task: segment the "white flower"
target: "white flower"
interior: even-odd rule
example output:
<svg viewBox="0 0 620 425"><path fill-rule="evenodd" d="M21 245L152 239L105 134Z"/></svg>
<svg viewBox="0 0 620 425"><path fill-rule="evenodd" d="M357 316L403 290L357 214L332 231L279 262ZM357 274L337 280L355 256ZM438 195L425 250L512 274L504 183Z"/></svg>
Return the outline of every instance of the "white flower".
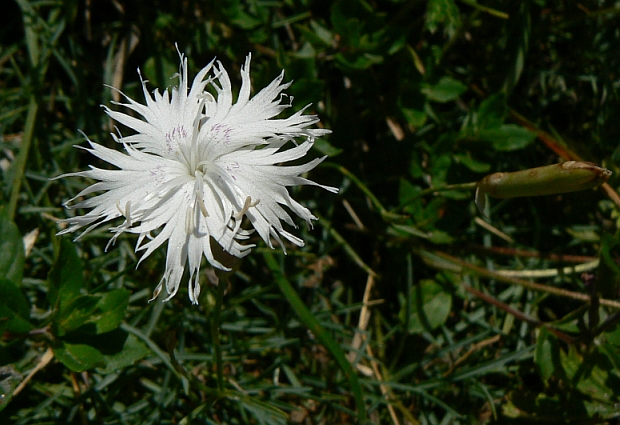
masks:
<svg viewBox="0 0 620 425"><path fill-rule="evenodd" d="M211 265L223 270L230 270L215 259L211 248L212 238L227 252L239 258L248 254L253 246L241 244L252 231L240 228L244 217L272 249L272 237L284 247L281 236L299 247L305 242L283 228L282 222L296 227L285 207L309 223L317 218L290 196L286 187L298 185L316 185L335 193L337 189L312 182L301 175L316 167L324 158L315 159L303 165L287 166L275 165L302 158L311 148L315 138L330 133L330 130L307 128L320 120L314 115L304 115L302 110L287 118L273 119L291 105L282 92L292 83L282 83L284 73L250 99L250 54L241 71L242 85L234 105L230 78L221 63L213 61L200 71L188 90L187 59L181 54L179 86L160 93L156 90L150 95L143 79L143 88L146 104L141 104L125 96L128 103L118 103L141 115L143 120L105 107L107 115L137 132L127 137L112 135L115 141L122 144L125 152L110 149L89 140L88 152L119 169L110 170L97 168L63 175L91 178L98 181L65 204L68 208L91 208L87 214L63 220L68 226L58 234L70 233L87 226L83 234L108 221L124 216L124 223L110 229L113 233L110 244L122 233L138 233L136 251L144 251L139 263L168 241L165 273L154 292L153 299L161 292L164 282L168 295L165 302L176 294L187 262L189 269L189 298L196 305L200 291L199 270L203 254ZM96 192L101 193L70 206L71 201ZM210 84L217 96L205 90ZM304 138L298 144L295 138ZM295 144L287 149L289 142Z"/></svg>

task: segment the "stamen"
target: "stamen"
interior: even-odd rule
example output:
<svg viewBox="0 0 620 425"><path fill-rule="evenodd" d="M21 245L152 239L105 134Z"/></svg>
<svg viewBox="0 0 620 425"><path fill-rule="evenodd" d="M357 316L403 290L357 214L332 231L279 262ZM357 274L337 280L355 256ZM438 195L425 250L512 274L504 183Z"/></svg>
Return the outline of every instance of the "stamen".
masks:
<svg viewBox="0 0 620 425"><path fill-rule="evenodd" d="M205 218L208 217L209 217L209 215L207 211L206 206L202 198L203 197L197 197L197 201L202 214Z"/></svg>
<svg viewBox="0 0 620 425"><path fill-rule="evenodd" d="M131 227L132 226L131 213L131 201L129 201L126 203L125 212L125 216L127 223L127 227Z"/></svg>
<svg viewBox="0 0 620 425"><path fill-rule="evenodd" d="M200 209L202 214L205 218L210 216L209 215L204 202L203 193L204 188L203 173L197 170L195 173L196 181L195 188L194 188L196 196L196 202Z"/></svg>
<svg viewBox="0 0 620 425"><path fill-rule="evenodd" d="M120 206L120 199L116 204L117 209L121 215L125 217L127 224L126 228L127 227L131 227L132 226L131 213L131 201L128 201L125 206L125 210L123 211Z"/></svg>
<svg viewBox="0 0 620 425"><path fill-rule="evenodd" d="M249 209L249 208L257 206L259 204L260 200L258 199L254 202L252 202L252 200L250 196L248 196L245 201L244 204L243 208L237 213L233 216L236 220L240 220L243 216Z"/></svg>
<svg viewBox="0 0 620 425"><path fill-rule="evenodd" d="M194 227L192 216L193 214L193 208L187 208L186 212L186 216L185 225L186 233L189 234L193 233Z"/></svg>

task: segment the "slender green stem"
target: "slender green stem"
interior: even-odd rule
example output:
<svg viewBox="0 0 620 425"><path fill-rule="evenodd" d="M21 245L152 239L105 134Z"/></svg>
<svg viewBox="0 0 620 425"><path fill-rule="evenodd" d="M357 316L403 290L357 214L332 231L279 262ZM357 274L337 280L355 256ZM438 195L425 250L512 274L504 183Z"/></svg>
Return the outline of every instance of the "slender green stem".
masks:
<svg viewBox="0 0 620 425"><path fill-rule="evenodd" d="M345 240L343 236L338 233L332 226L330 221L326 219L321 215L317 214L317 216L324 227L328 228L331 236L339 243L340 243L345 251L355 263L367 273L376 278L378 275L374 270L363 261L359 255L351 245Z"/></svg>
<svg viewBox="0 0 620 425"><path fill-rule="evenodd" d="M478 182L467 182L469 183L464 183L433 187L422 190L413 196L405 203L398 206L399 211L404 208L418 199L424 196L440 192L451 191L472 191L476 189Z"/></svg>
<svg viewBox="0 0 620 425"><path fill-rule="evenodd" d="M407 218L405 216L388 211L381 203L368 187L356 176L344 167L338 164L328 162L324 162L323 165L338 170L342 174L353 182L368 198L373 205L380 213L384 220L389 221L401 221Z"/></svg>
<svg viewBox="0 0 620 425"><path fill-rule="evenodd" d="M221 394L224 390L223 367L221 344L220 343L220 315L225 291L228 285L228 277L220 278L216 292L216 300L213 312L213 316L211 322L212 343L216 365L216 370L218 390Z"/></svg>
<svg viewBox="0 0 620 425"><path fill-rule="evenodd" d="M324 162L323 166L334 168L346 177L350 179L369 199L376 208L381 211L387 211L378 199L366 185L358 178L345 167L335 163L328 162Z"/></svg>
<svg viewBox="0 0 620 425"><path fill-rule="evenodd" d="M38 104L34 95L31 95L28 110L25 126L19 153L14 164L14 171L12 188L9 202L8 211L9 218L13 221L17 207L17 203L20 195L21 181L23 177L29 151L31 143L33 138L35 122L38 109Z"/></svg>
<svg viewBox="0 0 620 425"><path fill-rule="evenodd" d="M362 388L356 373L341 347L323 327L306 306L281 270L271 252L267 252L263 254L267 265L273 274L280 289L301 321L328 350L336 360L344 373L348 381L355 398L357 409L358 421L361 425L366 423L366 409L364 403Z"/></svg>
<svg viewBox="0 0 620 425"><path fill-rule="evenodd" d="M28 155L33 138L36 118L38 110L38 102L34 93L30 95L27 116L19 153L13 166L14 171L12 185L11 195L9 200L8 211L9 218L13 220L16 212L18 200L20 195L21 182L23 177ZM24 0L17 0L18 5L22 10L24 29L27 47L30 59L30 83L35 87L31 90L35 91L44 73L40 68L41 61L37 30L35 19L36 14L29 2Z"/></svg>
<svg viewBox="0 0 620 425"><path fill-rule="evenodd" d="M478 4L475 0L460 0L461 2L470 6L476 9L502 19L509 19L510 17L507 13Z"/></svg>
<svg viewBox="0 0 620 425"><path fill-rule="evenodd" d="M338 170L342 174L353 182L368 198L373 205L380 213L385 221L392 222L396 221L397 222L407 218L406 216L387 210L367 186L356 176L344 167L338 164L326 162L322 165ZM472 191L476 189L478 182L470 182L466 183L456 184L430 188L423 190L415 196L418 198L432 193L439 192L456 190L457 191ZM402 204L399 208L403 208Z"/></svg>
<svg viewBox="0 0 620 425"><path fill-rule="evenodd" d="M421 191L418 195L418 197L424 196L431 193L447 191L471 191L477 188L477 182L467 182L469 183L464 183L448 185L428 188Z"/></svg>

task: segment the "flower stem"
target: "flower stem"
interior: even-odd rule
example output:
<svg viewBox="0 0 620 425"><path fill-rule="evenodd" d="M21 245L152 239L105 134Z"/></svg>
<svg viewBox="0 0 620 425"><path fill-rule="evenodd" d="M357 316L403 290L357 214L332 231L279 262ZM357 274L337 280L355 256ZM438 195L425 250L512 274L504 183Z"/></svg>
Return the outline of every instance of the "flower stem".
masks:
<svg viewBox="0 0 620 425"><path fill-rule="evenodd" d="M338 164L327 162L325 162L321 165L337 169L341 174L348 178L367 196L369 200L380 213L383 219L388 222L398 221L402 221L406 219L405 216L389 211L385 208L374 194L361 180L346 168Z"/></svg>
<svg viewBox="0 0 620 425"><path fill-rule="evenodd" d="M219 278L216 294L216 298L213 313L213 317L211 321L211 326L212 342L216 366L217 384L218 392L222 393L224 389L223 369L222 352L220 342L220 316L224 294L229 282L227 277Z"/></svg>
<svg viewBox="0 0 620 425"><path fill-rule="evenodd" d="M474 191L477 187L477 182L466 182L468 183L463 183L447 185L443 186L433 187L425 189L420 192L417 197L423 196L437 192L452 191Z"/></svg>

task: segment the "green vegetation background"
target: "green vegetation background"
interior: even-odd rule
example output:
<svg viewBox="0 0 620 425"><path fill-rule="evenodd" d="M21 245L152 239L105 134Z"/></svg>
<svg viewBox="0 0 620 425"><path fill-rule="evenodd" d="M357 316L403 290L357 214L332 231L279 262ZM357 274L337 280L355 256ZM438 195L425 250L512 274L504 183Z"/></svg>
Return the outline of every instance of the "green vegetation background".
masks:
<svg viewBox="0 0 620 425"><path fill-rule="evenodd" d="M336 424L363 421L379 424L539 423L597 423L617 419L620 400L619 259L617 193L620 151L620 7L613 1L385 0L181 1L77 0L55 1L3 0L0 34L0 120L2 187L0 194L0 422L10 424ZM49 180L63 173L85 169L93 159L73 146L85 143L80 129L94 141L112 147L112 124L99 106L119 98L108 86L118 87L135 100L142 100L137 67L155 89L169 86L178 67L177 45L189 58L192 73L217 56L238 86L240 65L251 51L253 88L261 89L284 69L296 109L308 104L333 133L316 145L312 155L330 154L329 160L311 173L311 179L341 188L338 196L310 187L293 189L295 197L321 217L314 229L299 228L307 246L284 255L260 244L232 279L217 322L215 290L204 271L200 305L192 307L183 288L169 303L147 302L162 273L165 255L163 249L135 269L134 238L121 238L112 249L104 250L109 234L102 228L75 244L57 236L57 220L68 216L61 204L90 183L79 179ZM562 195L491 201L484 217L477 212L471 191L444 186L477 181L491 172L520 170L580 158L613 170L608 188ZM219 323L225 388L217 389L212 325ZM31 250L25 256L21 237L38 230ZM311 315L294 302L296 293Z"/></svg>

